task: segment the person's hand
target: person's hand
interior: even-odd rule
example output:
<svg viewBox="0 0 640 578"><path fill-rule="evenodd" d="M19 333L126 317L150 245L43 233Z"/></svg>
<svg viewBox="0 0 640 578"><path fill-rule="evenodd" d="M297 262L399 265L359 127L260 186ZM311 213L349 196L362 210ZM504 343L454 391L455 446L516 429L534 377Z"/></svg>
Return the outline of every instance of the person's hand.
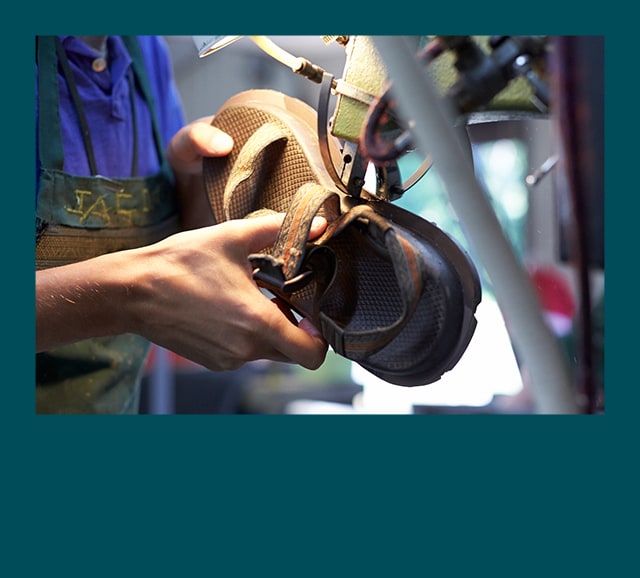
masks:
<svg viewBox="0 0 640 578"><path fill-rule="evenodd" d="M211 227L180 233L151 246L136 250L136 259L130 263L144 273L137 275L138 283L127 308L126 315L137 320L137 331L155 343L212 370L228 370L237 368L250 360L265 359L296 363L310 369L316 369L323 363L327 350L327 345L320 333L309 321L304 319L298 324L292 321L292 317L260 290L252 278L248 255L273 245L282 221L282 214L264 217L230 221ZM316 218L310 237L319 236L326 226L326 220ZM140 259L144 259L145 266L140 268Z"/></svg>
<svg viewBox="0 0 640 578"><path fill-rule="evenodd" d="M127 333L140 334L153 342L212 370L236 369L251 360L264 359L296 363L310 369L318 368L324 361L327 345L320 332L305 318L298 323L287 308L261 291L253 279L248 256L274 244L283 219L281 214L242 220L236 220L173 235L155 244L135 249L110 253L80 262L38 271L36 277L36 352L44 351L83 339ZM310 239L320 236L326 227L325 219L314 219Z"/></svg>
<svg viewBox="0 0 640 578"><path fill-rule="evenodd" d="M184 230L214 224L204 186L202 175L202 162L204 157L225 156L230 152L233 146L233 139L218 128L211 126L213 116L201 118L182 127L171 139L166 150L167 159L174 173L182 225Z"/></svg>

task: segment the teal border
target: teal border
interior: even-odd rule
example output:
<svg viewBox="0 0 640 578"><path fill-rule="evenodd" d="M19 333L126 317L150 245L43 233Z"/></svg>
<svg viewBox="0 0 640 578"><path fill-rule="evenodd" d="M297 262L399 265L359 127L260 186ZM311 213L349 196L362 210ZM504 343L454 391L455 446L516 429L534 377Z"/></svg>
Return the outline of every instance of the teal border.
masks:
<svg viewBox="0 0 640 578"><path fill-rule="evenodd" d="M56 571L65 576L201 575L250 576L273 569L294 576L379 575L471 575L481 570L509 576L623 575L633 541L620 522L638 512L635 414L638 378L629 361L635 359L635 223L638 201L633 140L637 135L631 82L636 78L634 30L628 30L631 13L611 2L596 9L561 10L554 2L518 6L511 2L372 5L243 4L238 8L216 4L150 5L147 12L129 16L130 1L93 6L70 2L42 6L30 3L5 16L3 43L3 166L5 189L3 304L5 311L2 423L4 560L11 576L37 576ZM606 202L607 270L606 357L607 411L601 416L422 416L418 417L242 416L35 417L32 411L33 284L32 251L33 106L31 69L34 33L113 31L120 33L207 34L224 29L230 33L322 33L329 31L369 34L486 33L602 34L606 35Z"/></svg>

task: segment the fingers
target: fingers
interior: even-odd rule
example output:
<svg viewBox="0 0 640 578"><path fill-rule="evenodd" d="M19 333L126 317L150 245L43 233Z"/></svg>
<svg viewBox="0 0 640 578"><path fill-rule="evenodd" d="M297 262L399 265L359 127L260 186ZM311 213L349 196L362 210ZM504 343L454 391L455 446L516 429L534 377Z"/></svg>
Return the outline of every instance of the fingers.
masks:
<svg viewBox="0 0 640 578"><path fill-rule="evenodd" d="M302 319L298 325L292 323L288 316L278 310L278 314L271 317L269 325L270 333L273 337L271 341L272 347L281 353L289 362L296 363L308 369L314 370L319 368L324 362L328 348L327 344L319 330L307 319Z"/></svg>
<svg viewBox="0 0 640 578"><path fill-rule="evenodd" d="M297 325L298 324L295 316L291 310L286 303L280 297L276 297L271 300L280 310L290 322Z"/></svg>
<svg viewBox="0 0 640 578"><path fill-rule="evenodd" d="M193 278L189 275L166 275L171 279L180 281L174 292L180 295L185 318L190 312L206 310L212 312L208 319L200 317L185 325L185 335L160 336L171 340L169 344L183 349L177 352L212 369L232 369L254 359L265 359L298 364L308 369L317 369L324 361L327 351L327 345L320 332L307 321L298 323L284 302L274 303L260 290L253 279L248 255L274 245L284 218L282 212L266 216L228 221L209 227L177 234L160 243L173 249L174 258L169 260L169 264L194 272ZM317 219L312 228L317 235L327 226L325 219ZM213 294L202 290L202 286L209 287L215 284L220 288ZM182 313L162 305L161 311L170 310L179 320Z"/></svg>
<svg viewBox="0 0 640 578"><path fill-rule="evenodd" d="M307 318L303 318L298 325L299 328L303 330L307 333L314 338L318 338L324 340L322 334L318 328Z"/></svg>
<svg viewBox="0 0 640 578"><path fill-rule="evenodd" d="M304 319L298 324L292 313L283 302L271 301L262 294L252 300L254 309L242 331L227 332L223 343L214 343L203 351L204 357L196 361L213 370L233 370L241 367L248 362L258 360L267 360L300 365L311 370L318 369L324 362L328 348L327 344L321 334L309 321Z"/></svg>
<svg viewBox="0 0 640 578"><path fill-rule="evenodd" d="M174 170L190 173L201 170L201 162L203 157L224 156L230 152L233 146L233 139L227 134L210 124L212 117L205 117L182 127L172 138L167 148L167 157Z"/></svg>
<svg viewBox="0 0 640 578"><path fill-rule="evenodd" d="M313 370L318 369L324 362L328 348L328 345L319 332L312 334L299 326L290 325L285 334L287 338L283 340L281 350L283 354L294 362L308 369Z"/></svg>
<svg viewBox="0 0 640 578"><path fill-rule="evenodd" d="M274 306L271 312L265 315L265 321L268 326L268 335L273 336L270 340L272 347L283 355L285 361L297 363L308 369L316 369L321 366L324 361L328 346L321 333L309 320L304 319L298 324L288 306L281 300L277 298L271 301L270 305ZM284 218L282 213L275 214L235 222L241 232L244 232L245 246L249 253L259 251L274 244ZM316 217L312 225L310 237L318 236L323 232L327 224L324 218ZM278 360L279 356L271 355L271 359Z"/></svg>
<svg viewBox="0 0 640 578"><path fill-rule="evenodd" d="M231 136L219 129L203 122L196 122L192 124L190 129L186 131L186 136L192 147L202 156L223 156L228 154L231 150L233 146L233 140Z"/></svg>
<svg viewBox="0 0 640 578"><path fill-rule="evenodd" d="M284 213L275 213L270 215L235 221L233 226L238 227L237 232L244 237L244 245L250 254L260 251L267 247L273 246L276 240L284 219ZM317 237L322 234L326 228L328 222L322 217L315 217L312 222L309 238L312 239Z"/></svg>
<svg viewBox="0 0 640 578"><path fill-rule="evenodd" d="M325 230L327 226L327 221L324 217L316 216L312 221L312 222L309 234L309 239L312 240L320 236Z"/></svg>
<svg viewBox="0 0 640 578"><path fill-rule="evenodd" d="M266 247L271 247L275 243L281 226L284 219L284 213L274 213L274 214L248 219L242 219L237 221L233 221L233 226L237 227L237 232L242 236L244 247L247 253L254 253L262 250Z"/></svg>

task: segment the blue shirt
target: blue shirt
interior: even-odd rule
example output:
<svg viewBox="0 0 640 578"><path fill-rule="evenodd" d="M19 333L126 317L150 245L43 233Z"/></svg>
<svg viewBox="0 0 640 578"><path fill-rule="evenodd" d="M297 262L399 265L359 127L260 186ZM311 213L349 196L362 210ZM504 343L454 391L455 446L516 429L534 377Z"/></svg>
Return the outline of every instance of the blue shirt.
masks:
<svg viewBox="0 0 640 578"><path fill-rule="evenodd" d="M121 38L115 35L107 38L108 67L98 73L91 67L98 54L78 38L73 36L61 36L74 75L87 118L95 155L98 174L109 177L130 177L133 151L133 122L127 73L132 62ZM154 100L159 127L165 148L171 137L184 125L184 114L174 79L168 49L161 36L139 36L140 44ZM91 174L78 119L64 76L59 72L59 79L62 143L65 155L64 172L86 177ZM154 142L150 113L139 90L136 90L136 120L138 135L138 176L143 177L155 174L159 169L160 165ZM39 178L38 134L36 129L36 184ZM36 128L38 119L37 68L36 64Z"/></svg>

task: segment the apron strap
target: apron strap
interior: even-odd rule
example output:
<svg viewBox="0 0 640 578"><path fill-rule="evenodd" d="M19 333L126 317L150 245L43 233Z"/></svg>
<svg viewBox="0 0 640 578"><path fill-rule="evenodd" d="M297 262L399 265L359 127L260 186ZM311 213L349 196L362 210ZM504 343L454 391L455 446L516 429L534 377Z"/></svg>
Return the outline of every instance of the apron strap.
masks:
<svg viewBox="0 0 640 578"><path fill-rule="evenodd" d="M74 75L72 71L64 48L60 39L56 35L55 39L56 51L59 63L62 67L67 83L78 117L91 173L94 176L98 174L94 151L88 123L77 87Z"/></svg>
<svg viewBox="0 0 640 578"><path fill-rule="evenodd" d="M60 135L61 127L59 112L59 93L57 60L54 36L40 36L36 38L37 46L38 79L39 119L38 133L40 162L45 169L63 170L64 156Z"/></svg>
<svg viewBox="0 0 640 578"><path fill-rule="evenodd" d="M156 113L155 102L150 87L142 54L138 40L135 36L123 36L122 38L132 60L133 69L139 86L144 98L148 105L150 112L152 121L155 143L159 159L163 170L168 170L168 166L165 155L163 141L159 129Z"/></svg>

